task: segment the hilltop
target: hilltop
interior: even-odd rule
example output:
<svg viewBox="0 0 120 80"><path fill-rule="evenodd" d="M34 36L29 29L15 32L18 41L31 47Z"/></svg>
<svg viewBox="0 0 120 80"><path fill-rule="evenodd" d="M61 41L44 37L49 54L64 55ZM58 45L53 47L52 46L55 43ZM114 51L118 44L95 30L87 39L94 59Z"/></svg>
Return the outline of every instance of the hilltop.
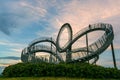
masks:
<svg viewBox="0 0 120 80"><path fill-rule="evenodd" d="M120 75L120 70L113 68L105 68L101 66L89 64L87 63L62 63L58 64L46 63L18 63L18 64L7 66L9 67L6 67L2 74L4 78L5 77L70 77L85 78L109 78L120 79L119 73Z"/></svg>

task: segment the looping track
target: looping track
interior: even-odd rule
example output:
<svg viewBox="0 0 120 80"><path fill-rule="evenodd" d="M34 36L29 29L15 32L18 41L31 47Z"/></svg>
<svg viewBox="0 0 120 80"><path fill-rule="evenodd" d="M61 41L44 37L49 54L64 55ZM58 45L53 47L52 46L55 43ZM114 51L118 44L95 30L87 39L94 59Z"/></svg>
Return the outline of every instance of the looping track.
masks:
<svg viewBox="0 0 120 80"><path fill-rule="evenodd" d="M99 57L100 54L107 49L112 42L114 37L113 28L112 30L112 25L103 23L94 24L90 25L87 27L81 30L74 35L73 34L72 28L71 28L70 24L67 23L63 25L60 30L57 37L56 41L50 38L42 38L36 39L29 44L27 48L23 49L21 55L21 59L23 62L27 62L31 61L31 58L35 58L35 54L34 56L33 53L38 52L45 52L49 53L54 56L60 61L64 61L61 55L60 54L60 53L67 52L68 50L70 51L66 54L72 54L74 56L75 53L79 53L79 56L76 56L72 58L69 62L78 62L76 61L83 62L88 61L92 59L95 59L93 63L97 61ZM72 45L80 38L85 35L91 33L89 32L93 32L94 31L104 31L105 33L101 36L100 36L98 40L91 44L85 47L80 47L76 49L71 49ZM66 44L61 47L60 42L60 37L62 33L66 28L68 31L69 36L68 41ZM55 46L50 47L52 46L38 45L36 44L41 43L43 42L47 42ZM90 54L85 54L88 53Z"/></svg>

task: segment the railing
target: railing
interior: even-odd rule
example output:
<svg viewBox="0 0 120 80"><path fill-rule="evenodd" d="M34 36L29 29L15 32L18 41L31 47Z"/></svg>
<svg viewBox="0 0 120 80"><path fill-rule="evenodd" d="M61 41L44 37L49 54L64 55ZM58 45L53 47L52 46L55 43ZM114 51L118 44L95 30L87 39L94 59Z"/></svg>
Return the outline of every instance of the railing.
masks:
<svg viewBox="0 0 120 80"><path fill-rule="evenodd" d="M112 26L109 23L108 25L105 25L105 24L98 24L98 25L93 25L92 27L89 27L90 29L102 28L104 31L110 31L108 33L106 33L94 43L88 46L88 50L89 50L89 52L92 51L93 53L90 54L86 54L86 52L84 52L85 56L81 56L81 58L80 57L78 57L78 60L81 60L81 59L85 60L86 59L87 62L88 59L86 58L85 57L88 57L94 54L98 54L99 55L99 52L104 52L102 50L104 50L104 48L106 48L106 47L104 47L104 45L110 45L110 43L112 40L110 39L112 37L115 35L113 34ZM82 32L79 32L75 36L79 36L79 33L81 36L82 32L85 33L84 31L87 31L88 29L86 28ZM95 57L95 61L97 61L98 58ZM101 51L98 52L98 50L101 50ZM85 50L85 48L87 48L87 47L83 48ZM83 59L83 58L85 58L85 59ZM109 42L109 43L106 43ZM84 57L82 58L82 57ZM75 37L76 38L76 37ZM87 49L86 49L87 50Z"/></svg>
<svg viewBox="0 0 120 80"><path fill-rule="evenodd" d="M31 42L30 42L29 46L30 46L35 43L43 40L49 41L47 40L54 42L56 41L52 38L50 37L40 37L42 38L38 38L34 40Z"/></svg>
<svg viewBox="0 0 120 80"><path fill-rule="evenodd" d="M90 25L87 27L81 30L74 35L72 41L68 41L62 48L62 49L66 48L64 52L67 50L67 46L69 48L72 44L69 43L73 43L78 39L84 35L95 30L101 30L105 31L104 35L102 36L96 41L88 46L88 55L87 52L87 47L79 48L75 50L70 50L74 52L77 51L75 52L79 51L78 55L77 52L75 55L74 53L72 54L74 58L72 58L73 62L75 59L75 61L77 60L86 61L94 58L96 62L97 58L98 60L97 56L102 52L109 46L112 41L114 36L112 26L109 24L104 24L98 23L100 24L96 24ZM38 45L32 45L35 43L43 40L50 41L55 43L55 40L50 37L42 37L44 38L39 38L32 41L27 48L23 49L22 54L22 56L20 57L27 58L28 58L31 53L32 55L32 52L41 51L45 51L50 52L56 57L60 59L58 60L63 60L59 53L58 53L59 51L56 47L56 45L51 47L52 46ZM25 60L27 60L26 58ZM30 46L32 47L29 47Z"/></svg>

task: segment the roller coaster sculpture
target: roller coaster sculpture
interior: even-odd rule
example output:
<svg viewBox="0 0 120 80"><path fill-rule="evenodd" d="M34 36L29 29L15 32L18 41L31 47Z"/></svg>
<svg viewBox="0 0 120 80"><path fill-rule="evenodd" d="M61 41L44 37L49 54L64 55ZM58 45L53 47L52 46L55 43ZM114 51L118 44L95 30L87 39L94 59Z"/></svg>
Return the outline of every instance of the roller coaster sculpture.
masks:
<svg viewBox="0 0 120 80"><path fill-rule="evenodd" d="M103 52L111 45L113 56L114 65L116 68L116 65L114 53L113 44L114 34L113 30L112 25L103 23L92 24L76 33L77 34L73 35L73 32L71 27L70 24L67 23L65 24L61 27L57 37L56 41L50 37L43 38L39 38L32 41L26 48L22 50L21 57L22 62L33 62L38 60L38 61L42 60L43 61L47 61L46 59L40 58L36 58L35 55L36 52L46 52L53 56L54 56L54 58L52 57L50 58L54 60L54 62L68 62L72 63L77 62L90 62L88 61L93 60L92 64L93 63L97 63L95 62L99 59L99 55ZM88 41L87 34L91 32L93 32L94 31L104 31L104 34L96 41L89 45L88 46ZM86 35L86 43L87 43L86 47L80 47L76 49L72 49L72 45L80 38ZM67 30L69 35L68 35L69 37L67 43L63 46L60 45L60 37L62 33L66 28ZM47 42L51 44L51 46L41 45L37 45L40 43L44 43L42 42ZM62 55L61 57L61 53L66 53L66 58L64 61L63 57ZM74 54L79 54L79 56L74 56ZM55 59L56 57L56 61Z"/></svg>

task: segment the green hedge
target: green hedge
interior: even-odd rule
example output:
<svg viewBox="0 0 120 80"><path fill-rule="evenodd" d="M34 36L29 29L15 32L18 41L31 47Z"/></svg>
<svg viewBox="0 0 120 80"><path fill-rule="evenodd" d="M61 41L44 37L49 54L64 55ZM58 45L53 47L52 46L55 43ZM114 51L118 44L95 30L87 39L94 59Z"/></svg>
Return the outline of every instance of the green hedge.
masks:
<svg viewBox="0 0 120 80"><path fill-rule="evenodd" d="M85 63L76 63L70 64L62 63L58 64L42 63L17 63L19 64L9 66L4 69L3 73L2 73L4 77L43 77L47 76L56 77L73 77L88 78L113 78L117 79L119 78L120 80L120 70L119 70L112 68L106 68L99 66L89 64Z"/></svg>

